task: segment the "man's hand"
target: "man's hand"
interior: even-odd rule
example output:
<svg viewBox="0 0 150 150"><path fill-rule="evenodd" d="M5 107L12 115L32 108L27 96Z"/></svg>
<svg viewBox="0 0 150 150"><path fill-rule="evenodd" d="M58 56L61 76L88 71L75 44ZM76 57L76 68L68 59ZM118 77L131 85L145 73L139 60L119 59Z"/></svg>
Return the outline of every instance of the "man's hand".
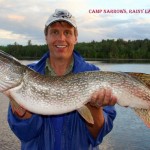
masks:
<svg viewBox="0 0 150 150"><path fill-rule="evenodd" d="M4 94L9 97L12 110L13 114L14 114L20 118L25 119L27 119L31 117L32 115L32 114L19 105L11 96L9 92L10 91L6 91Z"/></svg>
<svg viewBox="0 0 150 150"><path fill-rule="evenodd" d="M94 120L94 125L88 124L87 122L87 126L90 132L94 138L96 138L99 132L103 126L104 122L103 106L112 106L116 104L117 100L118 99L114 96L113 95L111 90L109 89L101 89L101 90L94 92L91 97L91 101L87 104L87 106L91 112L92 115Z"/></svg>
<svg viewBox="0 0 150 150"><path fill-rule="evenodd" d="M23 118L25 115L27 111L18 104L14 99L10 98L10 102L13 113L17 115L18 117Z"/></svg>
<svg viewBox="0 0 150 150"><path fill-rule="evenodd" d="M112 106L116 104L117 100L117 98L113 95L111 90L109 89L102 89L93 93L91 98L90 105L94 106L98 108L105 106Z"/></svg>

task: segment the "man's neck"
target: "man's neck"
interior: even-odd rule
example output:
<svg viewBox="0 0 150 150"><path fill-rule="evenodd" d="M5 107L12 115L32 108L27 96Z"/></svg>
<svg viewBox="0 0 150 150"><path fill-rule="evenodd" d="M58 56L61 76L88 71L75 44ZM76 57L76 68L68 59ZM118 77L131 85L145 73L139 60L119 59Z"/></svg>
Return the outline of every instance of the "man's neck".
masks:
<svg viewBox="0 0 150 150"><path fill-rule="evenodd" d="M58 76L64 75L67 70L69 67L72 61L72 58L68 59L69 60L62 59L56 60L58 59L53 60L53 58L50 58L50 64L53 69Z"/></svg>

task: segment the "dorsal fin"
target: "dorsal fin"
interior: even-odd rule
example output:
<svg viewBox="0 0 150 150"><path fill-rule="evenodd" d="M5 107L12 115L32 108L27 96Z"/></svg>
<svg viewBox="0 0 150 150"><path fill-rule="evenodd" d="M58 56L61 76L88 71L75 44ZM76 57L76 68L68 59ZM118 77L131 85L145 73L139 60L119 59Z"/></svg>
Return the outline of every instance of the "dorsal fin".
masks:
<svg viewBox="0 0 150 150"><path fill-rule="evenodd" d="M150 74L141 73L127 72L126 71L127 74L139 80L147 85L150 90Z"/></svg>

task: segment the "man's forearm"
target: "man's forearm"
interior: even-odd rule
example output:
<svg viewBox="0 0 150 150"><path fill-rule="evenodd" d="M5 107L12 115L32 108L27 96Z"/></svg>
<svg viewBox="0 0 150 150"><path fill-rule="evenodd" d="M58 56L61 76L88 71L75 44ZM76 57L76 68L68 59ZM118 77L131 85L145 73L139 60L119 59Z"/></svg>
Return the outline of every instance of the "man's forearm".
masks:
<svg viewBox="0 0 150 150"><path fill-rule="evenodd" d="M94 123L95 124L91 124L87 123L87 126L90 132L94 139L95 138L96 139L99 133L99 132L103 126L104 124L104 118L103 111L102 107L98 108L95 107L90 105L91 104L87 104L87 106L89 109L93 117Z"/></svg>

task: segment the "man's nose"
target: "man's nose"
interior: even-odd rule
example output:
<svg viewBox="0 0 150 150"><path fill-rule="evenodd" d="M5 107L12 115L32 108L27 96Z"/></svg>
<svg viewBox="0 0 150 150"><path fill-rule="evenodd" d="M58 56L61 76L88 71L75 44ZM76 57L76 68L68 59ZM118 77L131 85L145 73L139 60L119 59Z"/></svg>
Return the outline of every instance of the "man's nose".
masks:
<svg viewBox="0 0 150 150"><path fill-rule="evenodd" d="M64 41L66 37L65 37L64 33L60 33L58 38L60 39L58 40Z"/></svg>

